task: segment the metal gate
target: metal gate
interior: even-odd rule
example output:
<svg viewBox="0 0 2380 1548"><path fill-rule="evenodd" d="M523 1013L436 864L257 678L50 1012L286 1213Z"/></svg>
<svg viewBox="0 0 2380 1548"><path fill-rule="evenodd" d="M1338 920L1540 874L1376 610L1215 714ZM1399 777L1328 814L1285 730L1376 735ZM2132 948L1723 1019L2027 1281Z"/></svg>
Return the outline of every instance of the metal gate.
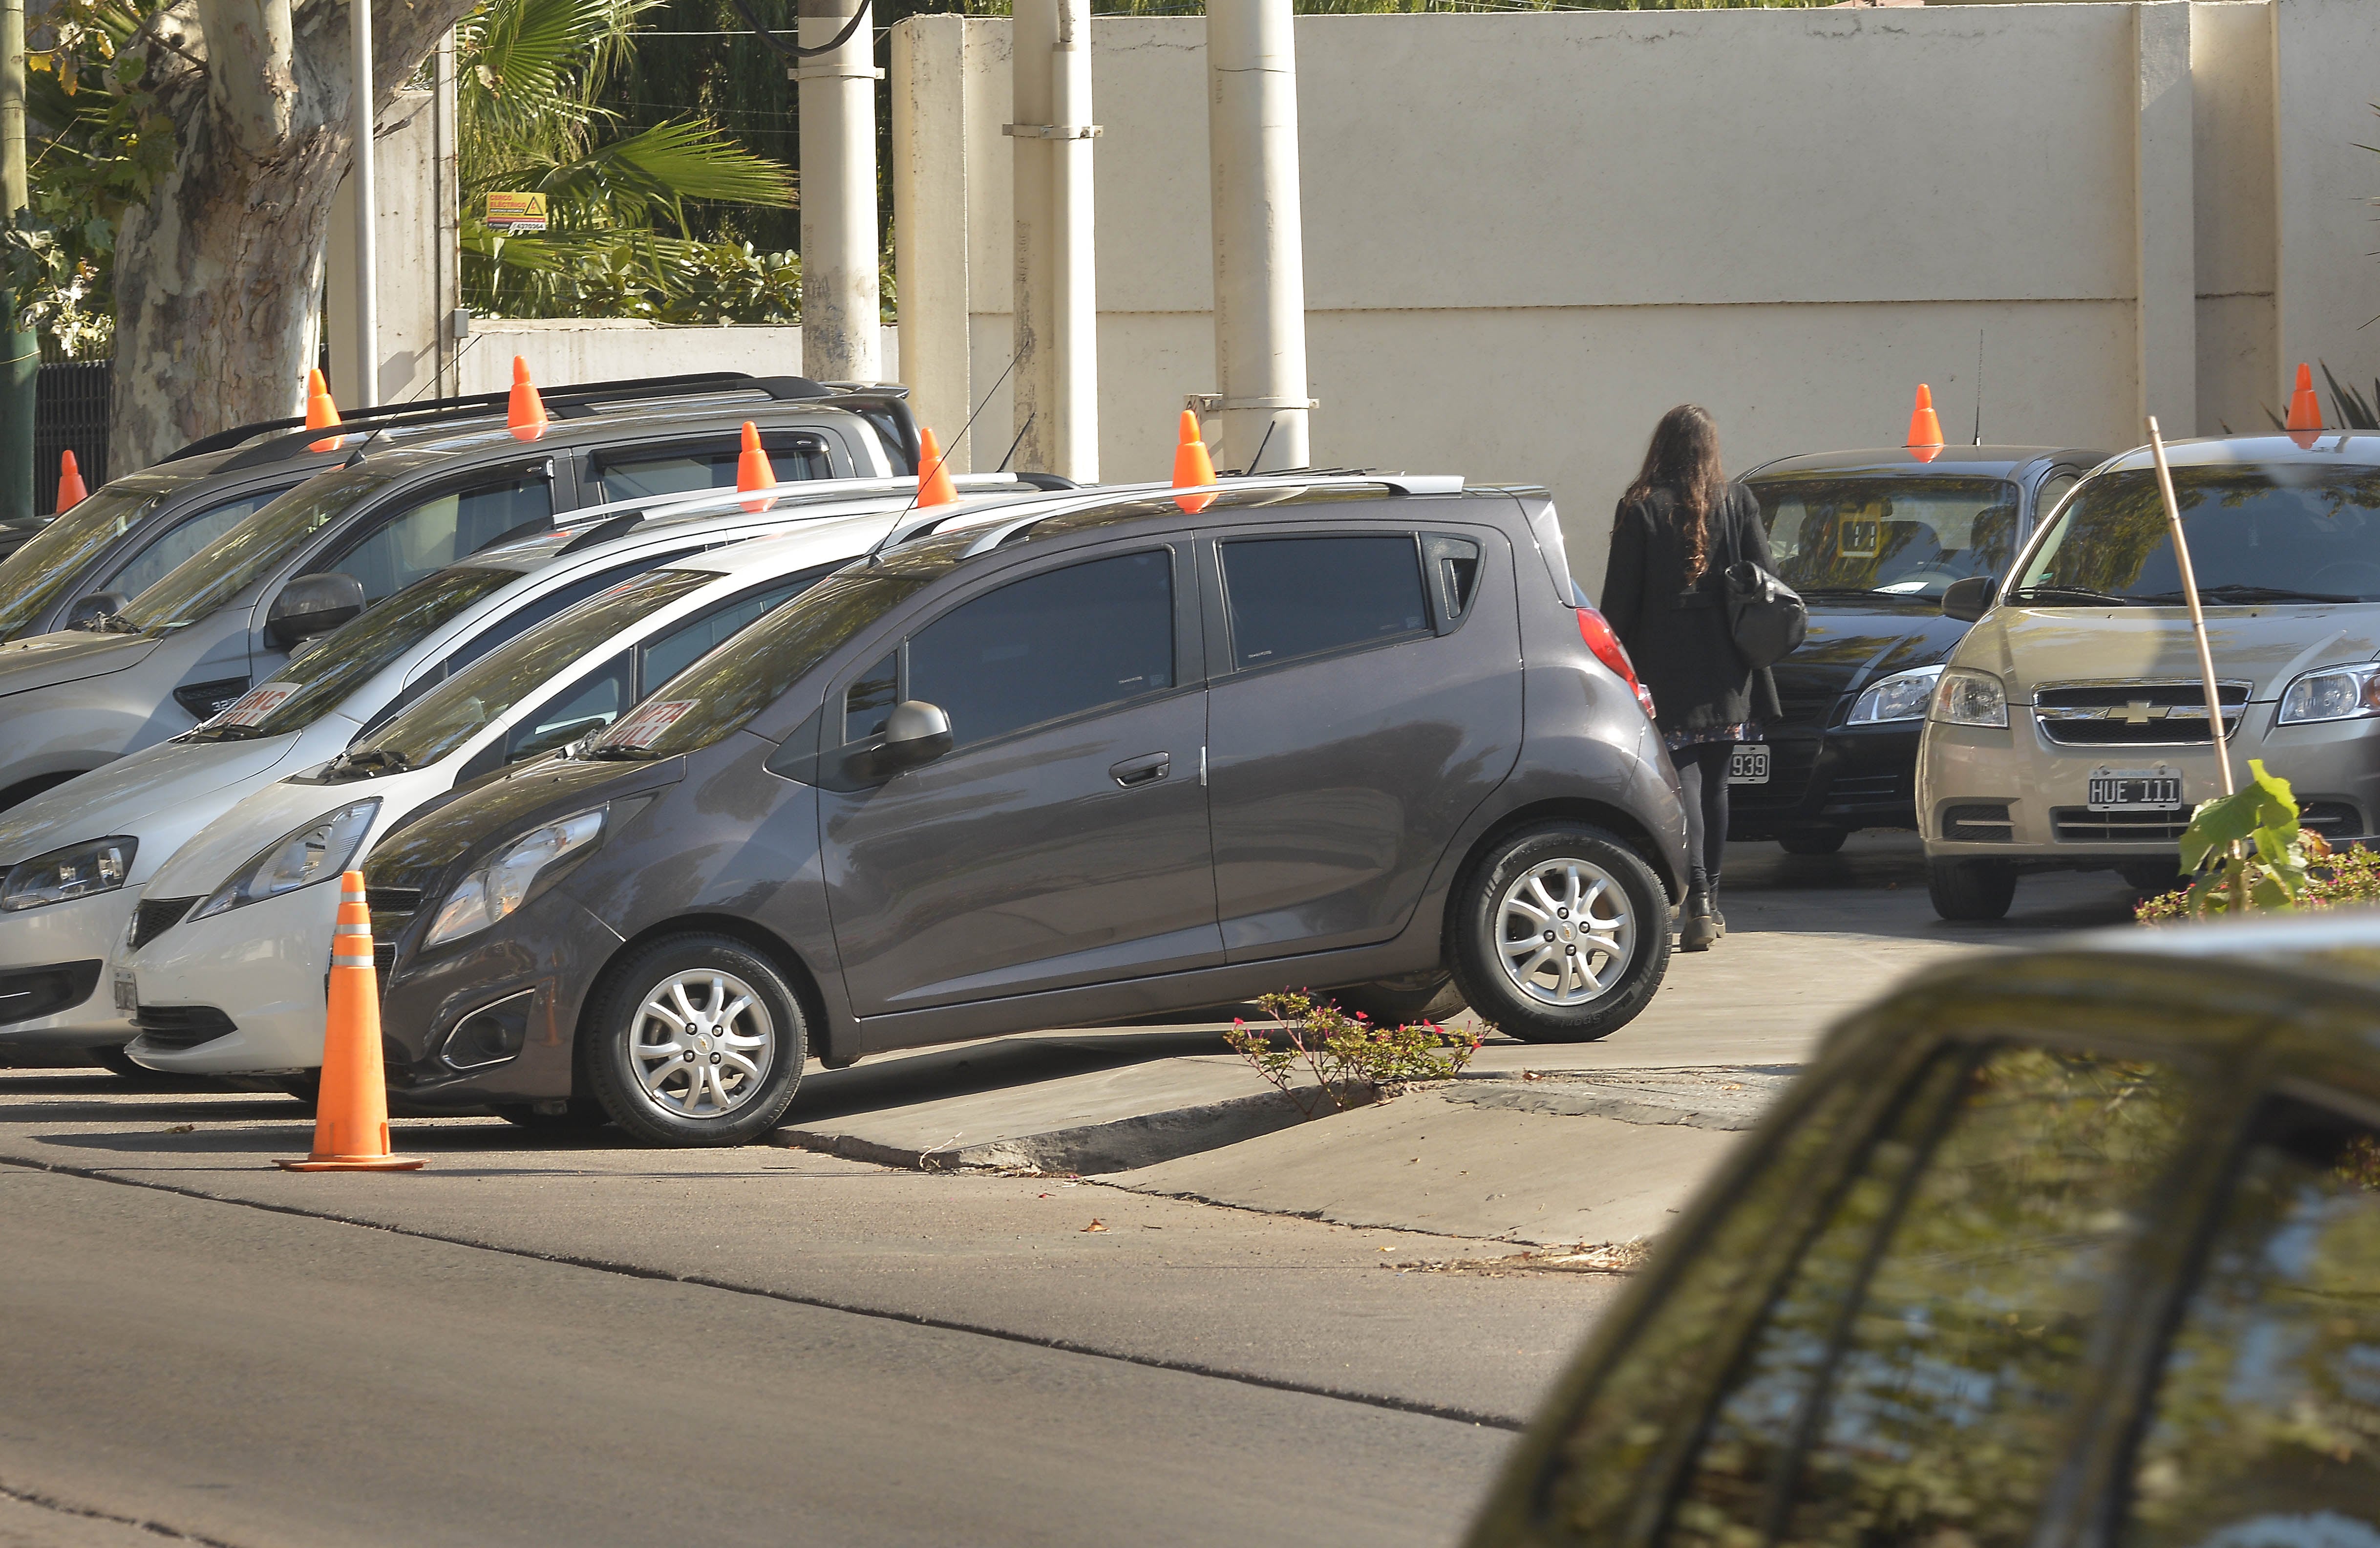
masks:
<svg viewBox="0 0 2380 1548"><path fill-rule="evenodd" d="M61 453L72 450L87 489L97 490L108 478L108 433L112 388L112 359L42 364L38 369L34 457L34 509L44 516L55 511Z"/></svg>

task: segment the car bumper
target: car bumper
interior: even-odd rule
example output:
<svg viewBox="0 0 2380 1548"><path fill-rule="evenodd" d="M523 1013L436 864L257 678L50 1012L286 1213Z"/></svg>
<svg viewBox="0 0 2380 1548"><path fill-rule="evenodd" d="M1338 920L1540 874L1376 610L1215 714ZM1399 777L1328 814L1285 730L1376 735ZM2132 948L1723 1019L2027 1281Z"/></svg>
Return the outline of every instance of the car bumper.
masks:
<svg viewBox="0 0 2380 1548"><path fill-rule="evenodd" d="M140 891L129 886L108 893L0 917L0 1046L109 1046L127 1042L135 1030L129 1017L116 1010L106 962L122 940Z"/></svg>
<svg viewBox="0 0 2380 1548"><path fill-rule="evenodd" d="M1787 725L1770 734L1771 774L1767 785L1734 785L1730 791L1730 837L1735 839L1766 839L1798 831L1916 826L1913 786L1921 723L1893 723L1876 725L1816 728Z"/></svg>
<svg viewBox="0 0 2380 1548"><path fill-rule="evenodd" d="M320 1067L322 1058L329 954L340 889L327 881L204 919L176 923L123 961L135 980L142 1030L127 1050L137 1062L156 1069L196 1074L269 1074Z"/></svg>
<svg viewBox="0 0 2380 1548"><path fill-rule="evenodd" d="M2012 706L2009 728L1929 725L1919 761L1917 798L1928 856L2011 859L2036 868L2090 868L2173 858L2193 807L2222 793L2214 752L2208 744L2060 745L2043 736L2029 709ZM2369 835L2380 812L2380 720L2275 726L2272 703L2251 703L2228 746L2234 779L2244 779L2252 759L2292 786L2305 824L2333 840ZM2095 769L2173 769L2181 779L2181 805L2168 812L2096 813L2088 811L2088 781ZM2005 826L2006 838L1985 837ZM2004 823L1993 809L2006 807Z"/></svg>

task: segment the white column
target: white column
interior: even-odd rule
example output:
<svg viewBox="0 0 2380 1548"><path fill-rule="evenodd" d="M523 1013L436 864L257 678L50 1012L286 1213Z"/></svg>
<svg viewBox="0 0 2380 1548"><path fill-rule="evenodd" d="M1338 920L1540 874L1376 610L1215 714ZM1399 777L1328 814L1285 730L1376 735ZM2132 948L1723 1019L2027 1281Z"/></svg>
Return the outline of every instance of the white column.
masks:
<svg viewBox="0 0 2380 1548"><path fill-rule="evenodd" d="M2138 388L2133 422L2123 437L2135 442L2143 438L2142 418L2153 414L2177 436L2197 428L2197 312L2193 88L2191 71L2192 5L2189 0L2151 0L2134 6L2136 74L2135 164L2136 320L2135 369Z"/></svg>
<svg viewBox="0 0 2380 1548"><path fill-rule="evenodd" d="M1290 0L1208 0L1207 21L1216 340L1221 424L1216 450L1218 464L1255 471L1310 465L1295 60Z"/></svg>
<svg viewBox="0 0 2380 1548"><path fill-rule="evenodd" d="M350 0L354 157L350 180L354 192L354 264L356 393L352 407L368 408L378 404L379 360L375 225L378 206L374 179L374 146L376 114L370 0Z"/></svg>
<svg viewBox="0 0 2380 1548"><path fill-rule="evenodd" d="M910 386L910 404L921 422L935 429L953 473L995 464L1012 432L988 421L978 423L963 444L950 445L974 408L969 352L969 194L965 146L967 84L965 64L966 18L956 15L911 16L892 30L891 42L895 270L898 290L899 375ZM987 437L989 453L976 456L976 435ZM995 376L1005 353L991 364Z"/></svg>
<svg viewBox="0 0 2380 1548"><path fill-rule="evenodd" d="M1091 120L1088 0L1015 0L1012 38L1013 123L1004 127L1014 142L1014 396L1011 436L1020 436L1013 466L1094 482L1098 476L1096 306L1091 142L1099 131Z"/></svg>
<svg viewBox="0 0 2380 1548"><path fill-rule="evenodd" d="M829 54L805 59L788 72L797 87L800 140L803 374L817 380L874 382L881 378L875 101L871 22L863 20L844 44ZM797 41L807 48L830 43L866 0L798 0Z"/></svg>

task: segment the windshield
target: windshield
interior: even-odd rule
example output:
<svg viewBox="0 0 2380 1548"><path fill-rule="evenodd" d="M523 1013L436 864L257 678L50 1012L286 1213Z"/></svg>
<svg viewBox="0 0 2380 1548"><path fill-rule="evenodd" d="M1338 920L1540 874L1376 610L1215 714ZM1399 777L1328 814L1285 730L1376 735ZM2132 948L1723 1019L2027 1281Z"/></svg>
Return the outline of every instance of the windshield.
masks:
<svg viewBox="0 0 2380 1548"><path fill-rule="evenodd" d="M473 602L520 578L518 570L455 567L439 572L379 603L310 651L292 660L282 672L184 737L190 740L230 740L272 736L304 729L335 706L344 697Z"/></svg>
<svg viewBox="0 0 2380 1548"><path fill-rule="evenodd" d="M2251 467L2219 466L2171 469L2199 592L2209 603L2380 601L2380 469L2290 462ZM2056 606L2114 603L2145 605L2180 604L2184 601L2166 514L2153 469L2105 473L2082 482L2065 505L2010 593L2011 599Z"/></svg>
<svg viewBox="0 0 2380 1548"><path fill-rule="evenodd" d="M86 565L106 546L145 517L166 495L191 481L145 473L114 481L65 511L0 563L0 640L14 638L82 578Z"/></svg>
<svg viewBox="0 0 2380 1548"><path fill-rule="evenodd" d="M164 633L196 623L224 605L303 544L307 538L405 473L414 465L402 458L368 462L320 474L246 517L128 603L122 615L140 633Z"/></svg>
<svg viewBox="0 0 2380 1548"><path fill-rule="evenodd" d="M859 565L832 575L710 652L651 694L588 749L590 757L663 758L706 747L735 732L776 701L847 640L950 567L960 549L939 542L927 551L892 555L873 566Z"/></svg>
<svg viewBox="0 0 2380 1548"><path fill-rule="evenodd" d="M2016 484L1998 479L1943 476L1774 481L1753 483L1782 580L1803 593L1853 593L1921 598L1938 597L1956 579L2004 573L2015 544L2019 494Z"/></svg>
<svg viewBox="0 0 2380 1548"><path fill-rule="evenodd" d="M640 576L573 605L462 669L377 730L355 742L346 756L349 763L384 768L419 768L449 754L495 717L589 656L616 633L719 578L711 572L664 568Z"/></svg>

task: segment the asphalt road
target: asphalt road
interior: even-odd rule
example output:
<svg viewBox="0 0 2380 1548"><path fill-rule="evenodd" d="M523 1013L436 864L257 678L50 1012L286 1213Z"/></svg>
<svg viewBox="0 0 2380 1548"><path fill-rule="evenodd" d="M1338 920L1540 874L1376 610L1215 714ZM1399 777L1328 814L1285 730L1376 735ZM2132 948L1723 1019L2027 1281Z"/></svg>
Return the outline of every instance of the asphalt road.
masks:
<svg viewBox="0 0 2380 1548"><path fill-rule="evenodd" d="M325 1176L279 1173L269 1158L304 1151L309 1127L287 1101L187 1083L136 1092L96 1070L0 1071L0 1548L118 1548L172 1534L243 1548L362 1544L1443 1543L1456 1537L1522 1420L1621 1283L1609 1275L1425 1271L1509 1247L1411 1231L1361 1228L1037 1176L927 1176L780 1149L676 1153L538 1140L490 1119L402 1123L401 1144L431 1162L421 1174ZM1939 957L2122 919L2128 899L2107 877L2030 881L2008 926L1950 929L1932 920L1906 854L1888 840L1811 862L1755 847L1730 867L1730 940L1679 974L1612 1059L1637 1066L1800 1056L1835 1010Z"/></svg>

